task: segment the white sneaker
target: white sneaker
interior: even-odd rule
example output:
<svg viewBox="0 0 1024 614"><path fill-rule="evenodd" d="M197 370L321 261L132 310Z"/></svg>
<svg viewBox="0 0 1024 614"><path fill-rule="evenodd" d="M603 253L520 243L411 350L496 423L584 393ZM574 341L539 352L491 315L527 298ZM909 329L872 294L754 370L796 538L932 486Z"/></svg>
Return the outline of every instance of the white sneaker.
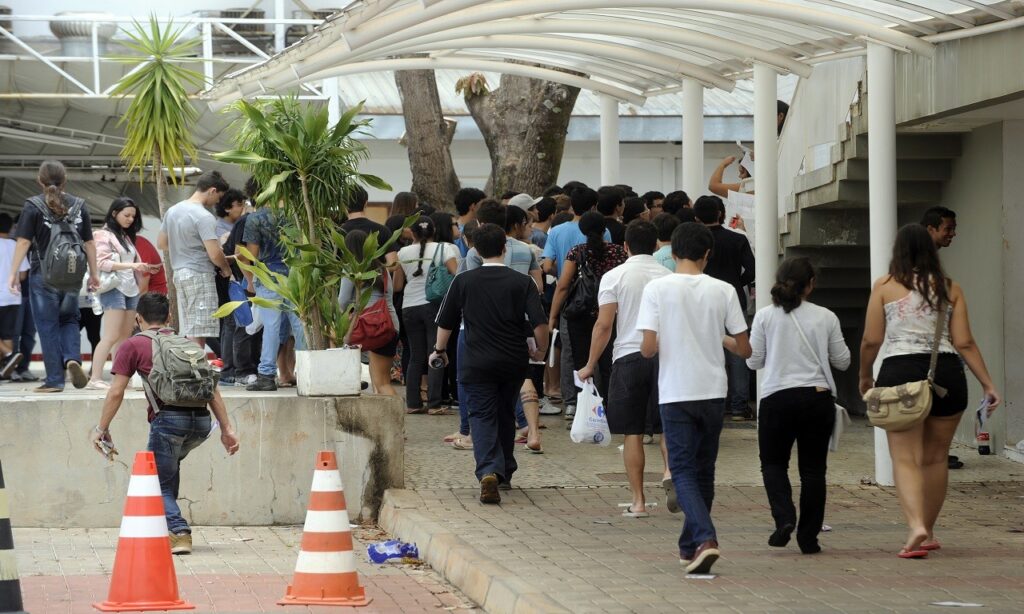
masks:
<svg viewBox="0 0 1024 614"><path fill-rule="evenodd" d="M250 385L255 383L257 379L257 374L252 374L240 379L236 379L236 385Z"/></svg>
<svg viewBox="0 0 1024 614"><path fill-rule="evenodd" d="M562 410L559 406L551 402L547 398L543 398L540 403L539 410L540 415L556 415L561 414Z"/></svg>
<svg viewBox="0 0 1024 614"><path fill-rule="evenodd" d="M576 411L576 407L573 403L573 405L566 405L565 416L565 420L571 420L574 418Z"/></svg>
<svg viewBox="0 0 1024 614"><path fill-rule="evenodd" d="M90 380L85 388L89 390L107 390L111 387L108 383L102 380Z"/></svg>

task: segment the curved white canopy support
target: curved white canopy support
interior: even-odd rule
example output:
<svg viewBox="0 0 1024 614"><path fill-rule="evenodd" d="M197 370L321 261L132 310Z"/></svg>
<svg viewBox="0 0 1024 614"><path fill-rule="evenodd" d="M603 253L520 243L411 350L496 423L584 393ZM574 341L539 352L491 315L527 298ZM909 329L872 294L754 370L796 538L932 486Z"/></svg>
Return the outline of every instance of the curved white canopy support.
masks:
<svg viewBox="0 0 1024 614"><path fill-rule="evenodd" d="M629 65L602 58L561 54L554 52L532 51L512 49L482 49L478 50L450 51L442 55L429 56L436 58L475 58L494 61L511 60L539 65L545 68L583 73L593 79L614 84L625 89L643 91L645 83L659 83L664 88L675 82L675 78L667 74L635 69Z"/></svg>
<svg viewBox="0 0 1024 614"><path fill-rule="evenodd" d="M372 72L408 70L431 70L450 69L498 72L545 80L581 88L608 95L621 101L640 106L646 102L646 98L634 92L603 82L555 70L520 64L472 59L446 58L398 58L354 63L335 66L311 75L309 80L319 80L340 76ZM259 95L265 93L259 82L242 85L238 92L241 96ZM210 107L215 110L224 106L231 101L226 96L211 102Z"/></svg>
<svg viewBox="0 0 1024 614"><path fill-rule="evenodd" d="M664 55L624 45L572 37L517 35L497 35L452 39L422 44L417 41L408 41L400 47L396 46L389 51L405 53L417 53L429 51L478 49L543 50L595 56L657 69L675 75L690 77L705 84L731 93L736 83L711 70Z"/></svg>

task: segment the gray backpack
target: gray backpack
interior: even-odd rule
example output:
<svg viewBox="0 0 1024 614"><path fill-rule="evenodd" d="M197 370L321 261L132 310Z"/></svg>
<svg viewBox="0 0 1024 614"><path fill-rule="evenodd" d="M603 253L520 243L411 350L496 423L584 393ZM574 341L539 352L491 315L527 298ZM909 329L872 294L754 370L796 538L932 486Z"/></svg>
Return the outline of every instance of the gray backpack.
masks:
<svg viewBox="0 0 1024 614"><path fill-rule="evenodd" d="M86 203L82 198L70 197L71 204L64 218L57 220L41 196L34 196L30 200L40 211L50 226L50 240L44 251L40 251L40 246L36 246L40 262L40 270L45 284L54 289L65 292L80 292L87 269L87 261L82 239L78 231L76 221Z"/></svg>
<svg viewBox="0 0 1024 614"><path fill-rule="evenodd" d="M154 408L159 408L154 399L160 400L165 406L191 408L204 408L213 400L217 379L217 374L207 359L205 350L189 339L175 334L160 334L155 331L150 330L137 333L152 340L152 368L148 376L143 379L147 393Z"/></svg>

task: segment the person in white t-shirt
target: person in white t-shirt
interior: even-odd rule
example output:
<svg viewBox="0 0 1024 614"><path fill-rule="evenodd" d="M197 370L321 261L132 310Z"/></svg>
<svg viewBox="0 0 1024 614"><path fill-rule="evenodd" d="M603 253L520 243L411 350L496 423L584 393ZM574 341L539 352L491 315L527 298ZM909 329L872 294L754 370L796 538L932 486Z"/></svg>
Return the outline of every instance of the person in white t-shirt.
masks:
<svg viewBox="0 0 1024 614"><path fill-rule="evenodd" d="M747 326L735 289L729 284L703 274L714 245L712 233L700 223L685 223L676 228L672 236L672 249L676 264L675 273L650 282L644 291L636 326L642 333L641 352L645 358L659 358L659 404L671 475L685 520L678 544L681 562L686 563L686 573L707 573L719 556L717 537L710 515L714 494L714 475L728 386L723 348L745 359L751 355Z"/></svg>
<svg viewBox="0 0 1024 614"><path fill-rule="evenodd" d="M605 408L611 433L625 435L623 457L633 499L622 516L637 518L648 517L643 488L645 457L643 442L648 414L658 406L658 359L642 357L640 350L642 335L636 326L639 309L644 290L650 282L671 273L652 256L658 240L658 231L652 223L634 220L625 229L625 247L629 256L626 262L612 269L601 278L598 295L599 313L593 330L588 363L578 372L581 379L591 379L612 336L613 326L616 333L607 400ZM668 495L667 506L672 513L680 512L668 468L665 440L661 437L661 447L665 468L662 481ZM656 433L662 432L660 421L656 419L652 429Z"/></svg>
<svg viewBox="0 0 1024 614"><path fill-rule="evenodd" d="M21 360L23 356L20 352L15 351L14 340L20 333L18 329L19 319L19 312L22 302L21 297L15 294L8 287L0 287L0 379L8 378ZM15 241L9 238L13 225L13 219L7 213L0 213L0 271L5 271L10 269L16 245ZM29 260L24 258L19 268L19 274L22 281L27 278L29 267Z"/></svg>

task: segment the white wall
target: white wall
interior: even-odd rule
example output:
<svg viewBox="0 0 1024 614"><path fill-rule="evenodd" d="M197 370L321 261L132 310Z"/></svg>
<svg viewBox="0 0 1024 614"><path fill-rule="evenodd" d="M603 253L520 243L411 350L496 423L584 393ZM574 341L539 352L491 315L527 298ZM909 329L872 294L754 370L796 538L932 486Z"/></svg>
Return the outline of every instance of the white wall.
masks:
<svg viewBox="0 0 1024 614"><path fill-rule="evenodd" d="M943 190L943 205L956 211L958 220L957 236L950 247L940 252L943 265L949 275L961 285L966 295L972 330L997 388L1007 394L1004 372L1004 271L1004 241L1013 241L1017 238L1010 232L1004 236L1003 125L1000 121L964 135L962 156L954 162L952 177ZM982 397L980 386L968 370L969 396L968 405L956 437L967 444L974 441L974 412ZM1006 440L1006 410L1001 410L994 415L990 431L994 437L993 448L998 451ZM1015 283L1006 278L1006 288Z"/></svg>
<svg viewBox="0 0 1024 614"><path fill-rule="evenodd" d="M666 193L681 188L681 145L674 143L623 143L621 147L621 163L620 182L631 185L638 194L655 189ZM362 171L382 177L395 189L391 192L370 190L370 201L391 201L395 192L408 190L412 180L406 149L393 141L371 141L366 142L370 152L370 159L361 166ZM599 143L595 141L567 142L558 183L578 180L593 186L600 185ZM490 171L490 160L484 141L455 141L452 146L453 162L462 186L484 188ZM723 157L737 154L738 148L732 143L706 143L705 148L705 177L709 177ZM727 180L737 180L734 167L726 175ZM694 199L702 194L690 194Z"/></svg>
<svg viewBox="0 0 1024 614"><path fill-rule="evenodd" d="M1002 390L1006 401L1001 418L1006 420L1006 446L1013 446L1024 439L1024 381L1024 362L1020 359L1024 343L1024 321L1021 317L1021 307L1024 303L1024 286L1021 274L1024 269L1024 243L1018 230L1024 226L1024 174L1020 173L1024 167L1024 120L1002 122L1002 169L1003 215L1004 228L1008 229L1001 237L1003 264L1002 268L1003 302L1002 337L1004 341L1003 364L1005 368L1005 384ZM994 233L993 239L1001 236Z"/></svg>

